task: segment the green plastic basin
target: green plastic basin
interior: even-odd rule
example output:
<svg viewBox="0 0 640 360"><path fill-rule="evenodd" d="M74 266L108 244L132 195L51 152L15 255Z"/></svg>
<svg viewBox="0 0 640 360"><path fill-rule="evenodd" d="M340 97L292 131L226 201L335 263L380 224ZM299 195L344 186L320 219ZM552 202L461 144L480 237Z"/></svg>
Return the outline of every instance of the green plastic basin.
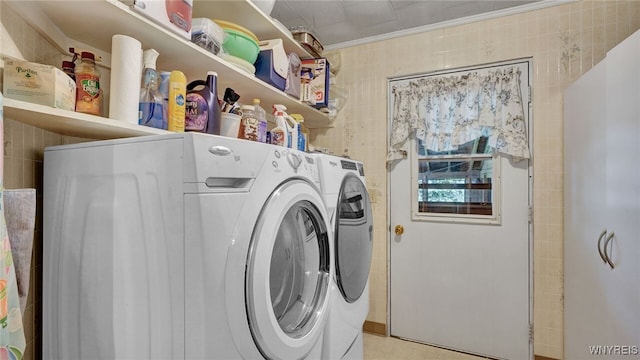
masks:
<svg viewBox="0 0 640 360"><path fill-rule="evenodd" d="M225 36L222 47L225 53L238 57L247 61L252 64L256 62L260 49L258 43L246 34L232 29L224 28Z"/></svg>

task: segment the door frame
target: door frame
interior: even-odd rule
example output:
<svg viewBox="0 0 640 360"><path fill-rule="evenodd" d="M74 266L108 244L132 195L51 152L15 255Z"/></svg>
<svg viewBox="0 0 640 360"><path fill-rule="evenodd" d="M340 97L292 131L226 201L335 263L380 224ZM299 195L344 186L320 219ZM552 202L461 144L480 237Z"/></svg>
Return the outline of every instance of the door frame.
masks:
<svg viewBox="0 0 640 360"><path fill-rule="evenodd" d="M533 108L532 104L533 98L533 57L527 57L448 69L435 70L422 73L416 73L407 75L387 77L387 150L391 148L389 141L392 128L392 113L393 107L389 106L392 100L391 83L395 81L428 76L434 76L494 67L505 66L518 63L527 63L529 84L529 91L528 98L523 93L523 107L527 104L524 110L528 116L527 127L528 131L527 135L529 144L530 156L528 170L528 196L529 218L528 231L529 253L529 334L530 341L529 346L530 359L534 359L534 248L533 244L534 240L533 226L534 218L533 187L534 183L533 172L534 145L533 140ZM386 250L387 256L386 260L387 292L386 321L385 332L387 337L391 336L390 332L391 316L391 293L390 289L391 273L391 242L393 237L391 219L391 202L390 198L391 188L391 166L387 165L387 187L386 185L387 202L386 206L387 214L386 218L387 224Z"/></svg>

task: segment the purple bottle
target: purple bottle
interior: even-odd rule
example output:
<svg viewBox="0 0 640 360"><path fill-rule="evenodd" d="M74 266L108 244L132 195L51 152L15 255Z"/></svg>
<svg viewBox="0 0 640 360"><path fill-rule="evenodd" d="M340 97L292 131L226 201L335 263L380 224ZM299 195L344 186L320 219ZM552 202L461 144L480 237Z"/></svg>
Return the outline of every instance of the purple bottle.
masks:
<svg viewBox="0 0 640 360"><path fill-rule="evenodd" d="M185 131L194 131L207 133L216 135L220 135L221 110L217 94L217 73L212 71L208 71L206 80L197 80L192 82L187 85L187 89L185 115Z"/></svg>

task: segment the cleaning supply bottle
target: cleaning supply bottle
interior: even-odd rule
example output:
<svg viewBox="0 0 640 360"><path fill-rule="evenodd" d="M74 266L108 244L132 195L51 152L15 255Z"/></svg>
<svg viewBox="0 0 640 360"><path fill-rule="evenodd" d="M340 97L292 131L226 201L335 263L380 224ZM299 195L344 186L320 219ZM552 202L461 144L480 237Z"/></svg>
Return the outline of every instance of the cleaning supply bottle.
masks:
<svg viewBox="0 0 640 360"><path fill-rule="evenodd" d="M290 147L289 136L289 129L285 115L286 106L278 104L273 105L274 112L273 112L276 125L271 131L271 143L275 145L286 147Z"/></svg>
<svg viewBox="0 0 640 360"><path fill-rule="evenodd" d="M159 76L156 70L156 60L159 54L155 49L148 49L143 52L143 63L142 84L140 93L138 123L141 125L167 130L167 123L165 118L164 101L158 90L159 82Z"/></svg>
<svg viewBox="0 0 640 360"><path fill-rule="evenodd" d="M185 128L185 115L186 93L186 76L180 71L175 70L170 73L168 89L168 130L175 132L184 132Z"/></svg>
<svg viewBox="0 0 640 360"><path fill-rule="evenodd" d="M298 149L298 143L299 135L298 137L299 129L299 125L295 119L294 119L285 112L285 118L289 127L288 129L289 133L289 146L287 147L294 149Z"/></svg>
<svg viewBox="0 0 640 360"><path fill-rule="evenodd" d="M170 72L166 71L158 71L159 77L159 86L158 91L163 101L164 114L163 115L164 121L167 122L168 127L168 109L169 87L169 82Z"/></svg>
<svg viewBox="0 0 640 360"><path fill-rule="evenodd" d="M81 62L75 68L76 90L76 102L75 111L78 112L96 115L101 115L102 109L102 99L100 85L100 71L96 68L95 61L95 56L92 52L81 52Z"/></svg>
<svg viewBox="0 0 640 360"><path fill-rule="evenodd" d="M308 151L308 144L310 132L308 128L304 125L304 117L300 114L291 114L290 116L295 119L298 123L299 128L298 137L298 149L302 151Z"/></svg>
<svg viewBox="0 0 640 360"><path fill-rule="evenodd" d="M258 121L258 141L265 143L267 142L266 136L267 130L267 126L266 111L260 105L260 99L253 99L253 104L256 117Z"/></svg>
<svg viewBox="0 0 640 360"><path fill-rule="evenodd" d="M187 85L185 124L185 131L195 131L218 135L220 134L221 110L218 100L217 89L217 73L213 71L208 71L206 80L197 80L192 82Z"/></svg>

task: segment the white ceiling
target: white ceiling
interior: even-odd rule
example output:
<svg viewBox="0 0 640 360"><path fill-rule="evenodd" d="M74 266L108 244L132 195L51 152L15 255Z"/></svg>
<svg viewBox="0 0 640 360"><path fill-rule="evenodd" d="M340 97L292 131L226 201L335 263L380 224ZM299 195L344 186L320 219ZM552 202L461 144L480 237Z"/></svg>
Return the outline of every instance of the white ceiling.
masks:
<svg viewBox="0 0 640 360"><path fill-rule="evenodd" d="M342 44L357 41L382 35L470 17L502 11L506 9L516 10L520 8L525 9L533 3L540 3L549 1L531 0L481 0L471 1L449 0L424 0L420 1L398 0L277 0L271 13L272 17L283 23L286 27L305 26L312 31L324 46L338 47Z"/></svg>

